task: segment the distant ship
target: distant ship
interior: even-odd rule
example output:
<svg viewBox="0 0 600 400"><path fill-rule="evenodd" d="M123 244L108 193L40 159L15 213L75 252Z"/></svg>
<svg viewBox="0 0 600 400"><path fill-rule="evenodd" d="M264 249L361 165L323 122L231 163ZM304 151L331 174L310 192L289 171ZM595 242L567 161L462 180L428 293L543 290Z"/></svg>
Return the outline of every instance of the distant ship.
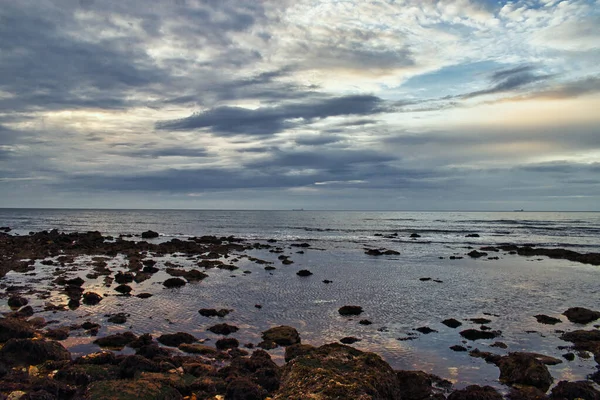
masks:
<svg viewBox="0 0 600 400"><path fill-rule="evenodd" d="M298 209L292 209L292 211L304 211L304 209L302 208Z"/></svg>
<svg viewBox="0 0 600 400"><path fill-rule="evenodd" d="M522 212L525 210L523 209L518 209L514 210L514 212Z"/></svg>

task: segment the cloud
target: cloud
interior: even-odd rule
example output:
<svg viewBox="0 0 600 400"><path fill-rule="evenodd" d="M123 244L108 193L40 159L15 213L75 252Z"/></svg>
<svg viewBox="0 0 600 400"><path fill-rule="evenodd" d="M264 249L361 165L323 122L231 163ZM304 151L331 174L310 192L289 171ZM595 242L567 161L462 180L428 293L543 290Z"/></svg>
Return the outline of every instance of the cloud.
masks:
<svg viewBox="0 0 600 400"><path fill-rule="evenodd" d="M359 115L371 115L388 111L384 101L376 96L368 95L350 95L309 102L297 103L291 103L274 107L262 107L255 109L223 106L212 109L178 120L160 122L156 124L156 129L167 130L192 130L202 128L209 128L212 132L226 136L239 135L255 135L259 136L272 135L293 127L301 123L309 123L313 120L336 116Z"/></svg>
<svg viewBox="0 0 600 400"><path fill-rule="evenodd" d="M472 92L459 96L460 98L467 99L485 95L509 92L516 90L536 82L545 80L551 77L551 75L537 74L534 67L526 65L497 71L491 74L490 80L493 84L493 86L487 89Z"/></svg>

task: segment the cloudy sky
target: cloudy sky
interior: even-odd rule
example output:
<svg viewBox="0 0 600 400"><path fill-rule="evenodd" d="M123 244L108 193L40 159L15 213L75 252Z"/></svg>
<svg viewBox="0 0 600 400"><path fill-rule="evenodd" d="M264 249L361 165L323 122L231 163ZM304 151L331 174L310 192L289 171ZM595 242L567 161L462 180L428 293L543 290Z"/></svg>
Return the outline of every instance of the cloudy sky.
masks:
<svg viewBox="0 0 600 400"><path fill-rule="evenodd" d="M505 210L600 210L600 0L272 0L54 0L0 0L0 207L212 208L267 209Z"/></svg>

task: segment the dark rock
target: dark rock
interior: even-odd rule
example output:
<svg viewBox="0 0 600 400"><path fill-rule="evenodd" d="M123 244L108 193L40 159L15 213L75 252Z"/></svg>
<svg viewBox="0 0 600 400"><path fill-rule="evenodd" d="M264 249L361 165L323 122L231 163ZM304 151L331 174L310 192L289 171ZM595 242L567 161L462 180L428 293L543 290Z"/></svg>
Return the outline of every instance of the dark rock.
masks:
<svg viewBox="0 0 600 400"><path fill-rule="evenodd" d="M330 284L333 282L330 280L323 280L322 282L326 284Z"/></svg>
<svg viewBox="0 0 600 400"><path fill-rule="evenodd" d="M581 324L586 324L594 321L600 318L600 312L591 310L581 307L574 307L570 308L563 313L569 320L571 322Z"/></svg>
<svg viewBox="0 0 600 400"><path fill-rule="evenodd" d="M199 314L206 317L218 317L222 318L228 315L232 310L226 309L222 309L218 310L214 309L199 309Z"/></svg>
<svg viewBox="0 0 600 400"><path fill-rule="evenodd" d="M360 315L363 311L362 307L360 306L351 305L348 305L341 307L338 311L340 315L347 316Z"/></svg>
<svg viewBox="0 0 600 400"><path fill-rule="evenodd" d="M28 304L28 300L23 297L19 296L10 296L8 300L8 306L14 309L15 308L19 308L27 305Z"/></svg>
<svg viewBox="0 0 600 400"><path fill-rule="evenodd" d="M456 328L462 325L463 324L459 321L453 318L452 318L442 321L442 325L443 324L451 328Z"/></svg>
<svg viewBox="0 0 600 400"><path fill-rule="evenodd" d="M34 311L32 307L28 305L29 306L25 306L20 309L13 314L16 318L27 318L33 315L34 313Z"/></svg>
<svg viewBox="0 0 600 400"><path fill-rule="evenodd" d="M566 353L562 355L564 359L565 358L568 361L573 361L575 359L575 355L574 354L569 352L570 353Z"/></svg>
<svg viewBox="0 0 600 400"><path fill-rule="evenodd" d="M478 234L468 234L464 237L471 238L477 238L481 236Z"/></svg>
<svg viewBox="0 0 600 400"><path fill-rule="evenodd" d="M471 318L470 321L477 324L487 324L493 322L489 319L483 318Z"/></svg>
<svg viewBox="0 0 600 400"><path fill-rule="evenodd" d="M422 326L424 327L415 328L415 330L423 334L427 334L435 332L439 332L435 330L426 326Z"/></svg>
<svg viewBox="0 0 600 400"><path fill-rule="evenodd" d="M507 397L510 400L547 400L546 393L536 388L529 386L520 386L515 388L511 388L511 389Z"/></svg>
<svg viewBox="0 0 600 400"><path fill-rule="evenodd" d="M548 324L552 325L563 322L560 319L553 317L541 314L539 314L534 316L536 319L538 323L547 324Z"/></svg>
<svg viewBox="0 0 600 400"><path fill-rule="evenodd" d="M433 376L421 371L396 371L402 396L402 400L422 400L431 399L433 394L433 385L434 381ZM440 380L436 376L436 380Z"/></svg>
<svg viewBox="0 0 600 400"><path fill-rule="evenodd" d="M373 323L369 320L365 319L361 320L359 322L360 325L370 325Z"/></svg>
<svg viewBox="0 0 600 400"><path fill-rule="evenodd" d="M142 299L146 299L152 297L153 295L149 293L140 293L135 296Z"/></svg>
<svg viewBox="0 0 600 400"><path fill-rule="evenodd" d="M168 288L175 288L184 286L186 283L186 281L182 279L178 278L170 278L163 282L163 285Z"/></svg>
<svg viewBox="0 0 600 400"><path fill-rule="evenodd" d="M102 296L94 292L87 292L83 294L83 303L87 305L95 305L99 303L102 299Z"/></svg>
<svg viewBox="0 0 600 400"><path fill-rule="evenodd" d="M116 313L118 314L111 315L108 319L107 321L112 323L119 324L123 324L127 322L127 320L128 314L122 313Z"/></svg>
<svg viewBox="0 0 600 400"><path fill-rule="evenodd" d="M177 347L182 344L187 343L187 344L197 342L196 338L190 334L183 332L179 332L172 334L163 334L156 339L162 344L171 347Z"/></svg>
<svg viewBox="0 0 600 400"><path fill-rule="evenodd" d="M291 244L292 247L297 247L306 248L310 247L310 244L306 243L302 243L298 244Z"/></svg>
<svg viewBox="0 0 600 400"><path fill-rule="evenodd" d="M273 400L318 398L327 399L400 399L402 394L396 374L391 367L378 356L372 353L365 353L351 347L339 344L328 344L315 349L304 355L294 358L284 366L282 373L281 386Z"/></svg>
<svg viewBox="0 0 600 400"><path fill-rule="evenodd" d="M509 355L501 357L496 364L500 370L500 375L499 380L504 383L511 385L518 384L532 386L540 389L546 392L554 380L553 379L544 363L540 361L530 354L524 353L509 353Z"/></svg>
<svg viewBox="0 0 600 400"><path fill-rule="evenodd" d="M474 250L466 254L472 258L478 258L483 257L488 255L488 254L484 252L480 252L476 250Z"/></svg>
<svg viewBox="0 0 600 400"><path fill-rule="evenodd" d="M133 290L129 285L123 284L118 286L113 290L123 294L128 294Z"/></svg>
<svg viewBox="0 0 600 400"><path fill-rule="evenodd" d="M131 355L125 357L121 363L119 364L120 374L122 378L133 378L137 373L144 372L160 372L161 370L160 366L156 363L146 358L139 355Z"/></svg>
<svg viewBox="0 0 600 400"><path fill-rule="evenodd" d="M5 318L0 320L0 343L4 343L10 339L23 339L30 338L34 337L35 331L27 322L22 321L12 318Z"/></svg>
<svg viewBox="0 0 600 400"><path fill-rule="evenodd" d="M69 337L69 333L70 331L68 327L59 327L61 328L52 329L48 329L45 334L45 336L51 339L60 341L63 340L67 339Z"/></svg>
<svg viewBox="0 0 600 400"><path fill-rule="evenodd" d="M268 392L263 388L248 378L243 377L233 379L227 386L225 398L233 400L263 400L267 396Z"/></svg>
<svg viewBox="0 0 600 400"><path fill-rule="evenodd" d="M578 399L589 400L600 400L600 392L594 388L594 387L590 382L584 381L571 382L561 381L552 389L549 399L564 400L574 400Z"/></svg>
<svg viewBox="0 0 600 400"><path fill-rule="evenodd" d="M410 238L419 238L422 236L416 233L411 233Z"/></svg>
<svg viewBox="0 0 600 400"><path fill-rule="evenodd" d="M296 273L298 276L305 277L312 275L314 274L308 270L301 270Z"/></svg>
<svg viewBox="0 0 600 400"><path fill-rule="evenodd" d="M228 335L236 332L240 329L238 327L224 323L223 324L219 324L212 326L207 329L208 330L216 334L223 335Z"/></svg>
<svg viewBox="0 0 600 400"><path fill-rule="evenodd" d="M433 279L429 277L425 277L423 278L419 278L419 280L424 282L426 281L430 281Z"/></svg>
<svg viewBox="0 0 600 400"><path fill-rule="evenodd" d="M144 239L149 239L158 238L159 236L159 234L158 233L151 230L149 230L147 231L142 233L141 236Z"/></svg>
<svg viewBox="0 0 600 400"><path fill-rule="evenodd" d="M97 339L92 343L104 348L118 349L122 349L123 347L137 339L137 336L130 332L126 332L122 333L118 333Z"/></svg>
<svg viewBox="0 0 600 400"><path fill-rule="evenodd" d="M158 382L157 380L150 380L139 379L135 380L110 380L94 382L87 389L85 399L96 400L137 399L141 400L146 399L167 400L179 400L183 399L182 395L175 389L169 386L165 383Z"/></svg>
<svg viewBox="0 0 600 400"><path fill-rule="evenodd" d="M262 333L262 337L263 341L276 343L278 345L284 346L288 346L300 343L301 339L299 334L295 328L287 326L280 326L278 327L270 328L270 329Z"/></svg>
<svg viewBox="0 0 600 400"><path fill-rule="evenodd" d="M88 330L93 329L100 328L100 325L95 323L89 322L91 321L85 321L81 326L84 330Z"/></svg>
<svg viewBox="0 0 600 400"><path fill-rule="evenodd" d="M493 387L487 386L482 387L477 385L471 385L461 390L457 390L453 392L448 396L447 400L502 400L503 398L501 394L497 392Z"/></svg>
<svg viewBox="0 0 600 400"><path fill-rule="evenodd" d="M456 352L465 352L469 350L466 347L458 345L454 345L450 347L450 349Z"/></svg>
<svg viewBox="0 0 600 400"><path fill-rule="evenodd" d="M285 352L285 361L288 362L297 357L307 355L316 348L313 345L297 344L286 347Z"/></svg>
<svg viewBox="0 0 600 400"><path fill-rule="evenodd" d="M466 329L468 330L460 331L460 335L466 339L474 341L480 339L492 339L498 337L501 333L498 331L484 331L473 329Z"/></svg>
<svg viewBox="0 0 600 400"><path fill-rule="evenodd" d="M57 342L53 341L26 339L9 339L6 343L0 350L0 362L13 366L21 366L38 365L46 361L52 361L71 360L71 356L68 350Z"/></svg>
<svg viewBox="0 0 600 400"><path fill-rule="evenodd" d="M119 284L125 284L133 282L134 278L133 274L129 272L126 273L118 272L115 276L114 280Z"/></svg>
<svg viewBox="0 0 600 400"><path fill-rule="evenodd" d="M505 343L501 342L494 342L494 343L489 346L492 347L504 349L507 349L508 347Z"/></svg>
<svg viewBox="0 0 600 400"><path fill-rule="evenodd" d="M340 342L347 345L350 345L357 342L361 341L361 339L354 337L345 337L341 339L340 338Z"/></svg>
<svg viewBox="0 0 600 400"><path fill-rule="evenodd" d="M233 338L224 338L216 341L215 346L218 350L225 350L229 349L238 348L239 346L239 342L237 339Z"/></svg>

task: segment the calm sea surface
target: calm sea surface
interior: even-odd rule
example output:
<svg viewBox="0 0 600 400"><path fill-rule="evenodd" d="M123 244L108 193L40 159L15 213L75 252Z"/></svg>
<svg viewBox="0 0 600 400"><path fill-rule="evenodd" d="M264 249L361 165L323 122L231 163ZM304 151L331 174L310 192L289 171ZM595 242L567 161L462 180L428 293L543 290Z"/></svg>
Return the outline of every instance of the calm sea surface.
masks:
<svg viewBox="0 0 600 400"><path fill-rule="evenodd" d="M580 329L562 317L563 323L555 326L539 325L532 316L541 313L557 317L569 307L578 306L600 309L600 267L559 260L494 253L498 260L464 258L450 261L449 256L464 256L472 247L508 243L567 248L582 252L600 252L600 213L535 212L352 212L330 211L214 211L168 210L58 210L0 209L0 226L11 226L13 235L57 228L64 232L98 230L107 235L138 234L151 228L162 235L157 241L204 235L233 236L245 238L251 243L274 239L295 264L283 266L277 255L261 249L245 253L274 263L275 271L265 271L264 267L238 255L228 260L241 268L235 271L208 270L209 277L200 283L173 290L163 289L161 282L168 277L162 270L149 280L133 286L135 293L150 292L155 295L149 299L119 296L100 279L92 281L85 277L89 269L86 258L68 272L68 277L81 276L86 280L85 288L108 296L97 306L54 314L40 311L46 301L65 302L65 298L50 281L55 267L36 264L35 275L9 273L0 283L5 285L28 284L46 293L32 302L39 315L59 321L56 326L89 320L102 324L100 335L131 328L136 333L165 333L185 331L204 339L217 339L205 329L219 321L237 325L241 330L234 335L243 343L259 343L262 330L282 324L296 326L305 343L319 345L349 336L360 338L354 347L379 353L396 369L423 369L454 381L461 387L471 383L490 384L500 388L497 368L467 354L454 352L448 348L458 343L501 354L510 351L533 351L559 357L567 351L556 348L565 345L554 331ZM458 331L470 327L480 327L466 319L486 316L493 321L487 325L503 334L497 340L509 345L507 351L490 346L495 340L463 343ZM595 363L582 354L575 359L550 368L555 379L578 379L595 370ZM75 331L65 343L75 354L97 350L85 334ZM201 308L230 308L235 310L222 321L201 317L197 311ZM350 319L339 316L336 309L345 304L361 305L365 311L361 318ZM105 314L124 311L131 314L125 327L106 323ZM365 247L393 249L401 252L399 256L372 257L364 254ZM168 261L190 268L194 262L183 257L153 257L161 265ZM440 323L447 318L463 319L463 326L455 330ZM122 258L108 262L114 272L124 270ZM311 244L302 255L290 244L300 242ZM427 325L437 331L427 335L417 333L413 329ZM305 279L295 275L299 269L310 269L314 275ZM366 326L358 324L358 319L370 319L374 324ZM270 352L279 361L283 353L281 349ZM443 282L420 281L428 276ZM3 302L0 311L9 311ZM421 236L411 240L411 233ZM334 282L324 285L325 278Z"/></svg>

